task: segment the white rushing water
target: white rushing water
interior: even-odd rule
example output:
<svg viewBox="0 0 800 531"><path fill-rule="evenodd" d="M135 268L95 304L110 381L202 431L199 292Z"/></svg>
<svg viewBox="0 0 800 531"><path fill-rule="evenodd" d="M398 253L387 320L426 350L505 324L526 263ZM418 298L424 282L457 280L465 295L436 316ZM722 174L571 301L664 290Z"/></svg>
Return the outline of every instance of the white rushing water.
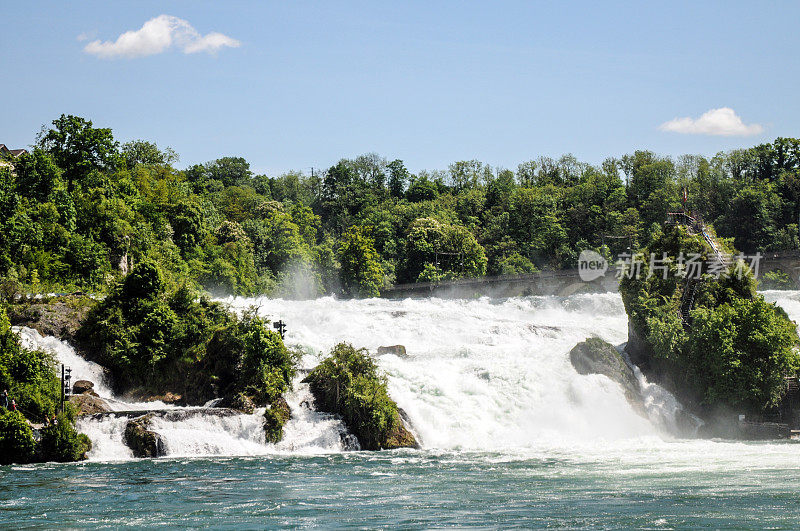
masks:
<svg viewBox="0 0 800 531"><path fill-rule="evenodd" d="M52 352L58 362L72 369L72 382L80 380L87 380L94 383L94 390L103 398L111 397L113 393L107 384L103 369L100 365L86 360L77 354L75 350L68 344L52 336L43 336L36 330L25 327L14 327L14 331L18 333L23 347L30 349Z"/></svg>
<svg viewBox="0 0 800 531"><path fill-rule="evenodd" d="M649 420L633 411L619 386L603 375L578 375L569 362L568 352L575 344L595 335L618 345L627 339L627 319L618 294L598 294L567 297L526 297L495 301L485 298L474 300L412 299L397 301L378 299L342 301L330 297L307 301L238 298L225 300L238 311L256 305L260 314L273 320L283 319L288 325L287 343L308 349L302 364L310 368L340 340L376 352L378 347L400 344L407 348L407 358L389 354L376 357L380 367L388 373L390 394L406 412L426 448L483 450L591 440L612 440L669 435L679 403L661 387L643 382Z"/></svg>
<svg viewBox="0 0 800 531"><path fill-rule="evenodd" d="M288 323L287 344L304 348L303 368L312 368L337 342L346 341L375 353L379 346L405 345L407 357L388 354L374 357L387 374L390 394L406 412L425 449L503 451L507 453L545 451L551 453L580 447L582 452L605 452L646 447L676 452L676 448L662 444L671 441L680 404L663 388L647 382L638 371L648 418L643 418L628 404L620 387L603 375L578 375L569 362L568 350L588 337L597 336L618 345L627 339L627 319L618 294L593 294L567 297L526 297L494 301L487 298L472 300L410 299L399 301L322 299L301 301L260 298L223 300L237 311L255 305L264 317ZM261 455L275 453L320 453L345 451L352 445L340 420L313 410L311 394L299 375L287 397L293 416L285 427L284 438L278 445L265 443L262 412L230 416L193 415L177 422L155 417L151 428L163 437L168 456L229 455ZM97 392L117 410L164 409L161 403L131 403L114 396L104 380L102 368L79 357L68 344L24 328L19 331L27 347L47 348L73 370L73 379L93 380ZM132 457L122 440L127 418L82 419L78 426L95 442L90 459L115 460ZM786 309L792 318L800 318L800 292L765 292L765 297ZM685 443L705 450L709 442Z"/></svg>
<svg viewBox="0 0 800 531"><path fill-rule="evenodd" d="M307 385L300 382L300 375L294 383L294 391L287 394L286 399L292 411L292 418L286 423L284 440L276 445L265 443L263 409L254 413L229 416L205 415L192 415L180 420L169 420L155 415L151 422L151 429L163 437L167 456L261 455L280 452L321 453L343 451L352 444L341 421L329 415L314 411L311 405L313 399ZM43 336L35 330L24 327L14 329L19 335L24 348L50 351L58 362L72 369L72 381L88 380L94 383L94 390L114 411L169 410L197 410L192 407L183 408L157 401L147 402L133 402L114 395L106 381L103 368L97 364L83 359L69 344L51 336ZM78 429L89 436L93 443L90 459L103 461L129 459L134 456L123 440L125 428L129 418L125 416L107 416L101 419L83 418L78 420Z"/></svg>

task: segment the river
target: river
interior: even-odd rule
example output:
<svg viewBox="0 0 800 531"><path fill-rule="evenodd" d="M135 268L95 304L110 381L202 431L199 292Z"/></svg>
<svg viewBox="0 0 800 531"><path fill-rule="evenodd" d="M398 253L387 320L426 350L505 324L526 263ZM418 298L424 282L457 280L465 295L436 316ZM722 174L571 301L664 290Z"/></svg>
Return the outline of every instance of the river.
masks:
<svg viewBox="0 0 800 531"><path fill-rule="evenodd" d="M671 424L679 405L666 391L645 382L648 419L632 411L619 387L603 376L580 376L569 365L568 350L590 335L618 344L626 340L626 316L618 294L598 294L567 297L528 297L499 300L313 300L230 299L223 301L240 310L255 305L262 316L287 322L287 343L304 348L302 366L311 367L336 343L343 340L374 351L380 346L403 344L408 356L388 354L375 358L388 377L390 393L407 414L424 448L373 453L345 451L341 422L308 408L308 389L298 382L288 401L295 412L279 445L265 444L255 415L165 423L157 429L165 438L169 456L153 460L134 460L121 443L119 422L82 422L81 427L96 443L88 462L0 467L0 527L158 526L267 527L405 527L478 526L482 527L581 526L671 528L684 526L800 528L800 483L796 472L800 448L795 441L749 443L676 439ZM765 292L766 297L784 307L793 319L800 319L800 292ZM52 338L28 337L28 342L48 342L62 359L75 354ZM71 358L75 370L90 374L98 368Z"/></svg>

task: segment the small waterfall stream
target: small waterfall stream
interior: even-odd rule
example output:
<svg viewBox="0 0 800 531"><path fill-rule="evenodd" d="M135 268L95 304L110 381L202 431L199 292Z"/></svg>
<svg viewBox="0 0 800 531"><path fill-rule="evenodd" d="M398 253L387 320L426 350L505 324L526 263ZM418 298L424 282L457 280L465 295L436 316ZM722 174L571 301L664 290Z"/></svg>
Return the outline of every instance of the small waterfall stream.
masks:
<svg viewBox="0 0 800 531"><path fill-rule="evenodd" d="M152 418L151 430L162 436L168 457L207 456L239 456L289 452L322 453L356 449L341 421L329 415L312 410L313 399L307 385L298 376L294 383L294 390L285 396L294 416L286 423L284 439L277 444L266 444L263 428L263 407L250 414L221 415L209 414L174 415L169 418L157 415ZM180 407L158 402L130 402L114 395L105 380L103 367L81 358L69 344L53 337L45 337L31 328L17 328L25 348L49 350L58 361L72 368L73 382L82 379L93 381L95 392L116 411L171 410L197 413L198 407ZM134 456L122 440L129 417L108 415L101 418L87 417L78 419L77 426L80 431L87 434L94 444L89 456L90 460L108 461L129 459Z"/></svg>

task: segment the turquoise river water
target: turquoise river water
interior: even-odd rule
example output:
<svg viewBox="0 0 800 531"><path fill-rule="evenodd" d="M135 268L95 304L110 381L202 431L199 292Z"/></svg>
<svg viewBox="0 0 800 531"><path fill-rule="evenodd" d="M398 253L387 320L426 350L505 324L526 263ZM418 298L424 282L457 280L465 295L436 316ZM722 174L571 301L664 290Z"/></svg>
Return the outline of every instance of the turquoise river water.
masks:
<svg viewBox="0 0 800 531"><path fill-rule="evenodd" d="M594 334L617 344L626 341L626 318L618 295L579 295L563 299L535 297L502 300L448 301L442 300L298 301L227 299L236 309L255 304L264 316L284 319L289 325L288 342L305 348L304 366L310 367L335 343L344 339L374 351L381 345L405 344L409 356L382 355L375 358L388 376L390 393L405 411L424 449L377 452L344 451L342 424L310 407L308 391L298 382L289 402L294 412L282 444L264 444L257 415L230 419L211 418L163 424L155 428L166 438L168 457L150 460L133 459L120 442L119 421L82 422L80 426L96 443L89 461L72 464L48 464L0 467L0 528L156 527L275 528L601 527L606 528L800 528L800 447L796 441L753 443L678 439L671 428L679 404L665 391L641 379L646 401L647 419L632 410L617 386L603 376L579 376L570 366L567 353L576 342ZM98 379L99 368L81 364L66 344L23 331L29 341L53 350L80 374ZM766 297L784 307L794 319L800 318L800 292L765 292ZM106 397L122 410L129 406L122 397Z"/></svg>

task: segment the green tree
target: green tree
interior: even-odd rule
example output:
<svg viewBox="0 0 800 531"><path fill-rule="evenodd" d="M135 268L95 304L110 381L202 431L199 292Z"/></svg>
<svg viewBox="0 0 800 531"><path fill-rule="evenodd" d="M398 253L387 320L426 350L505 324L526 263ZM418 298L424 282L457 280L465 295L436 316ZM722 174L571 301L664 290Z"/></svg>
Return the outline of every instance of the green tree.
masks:
<svg viewBox="0 0 800 531"><path fill-rule="evenodd" d="M410 174L404 165L402 160L396 159L388 164L387 167L389 174L389 179L388 184L389 188L389 192L392 197L398 198L403 197L405 189L410 177Z"/></svg>
<svg viewBox="0 0 800 531"><path fill-rule="evenodd" d="M179 157L175 151L168 147L163 150L159 149L155 143L143 140L135 140L123 144L120 149L122 157L126 165L129 169L141 164L145 165L162 166L170 166L178 161Z"/></svg>
<svg viewBox="0 0 800 531"><path fill-rule="evenodd" d="M365 227L351 227L342 237L338 254L341 265L340 278L343 290L347 295L362 297L373 297L378 296L383 285L384 272L380 264L379 257L374 246L374 241Z"/></svg>
<svg viewBox="0 0 800 531"><path fill-rule="evenodd" d="M110 128L95 128L90 120L75 116L62 114L59 118L52 122L53 128L47 130L43 129L37 140L39 147L48 152L63 171L68 184L68 190L72 191L75 183L83 180L93 171L103 171L112 169L118 164L118 144L114 139Z"/></svg>

